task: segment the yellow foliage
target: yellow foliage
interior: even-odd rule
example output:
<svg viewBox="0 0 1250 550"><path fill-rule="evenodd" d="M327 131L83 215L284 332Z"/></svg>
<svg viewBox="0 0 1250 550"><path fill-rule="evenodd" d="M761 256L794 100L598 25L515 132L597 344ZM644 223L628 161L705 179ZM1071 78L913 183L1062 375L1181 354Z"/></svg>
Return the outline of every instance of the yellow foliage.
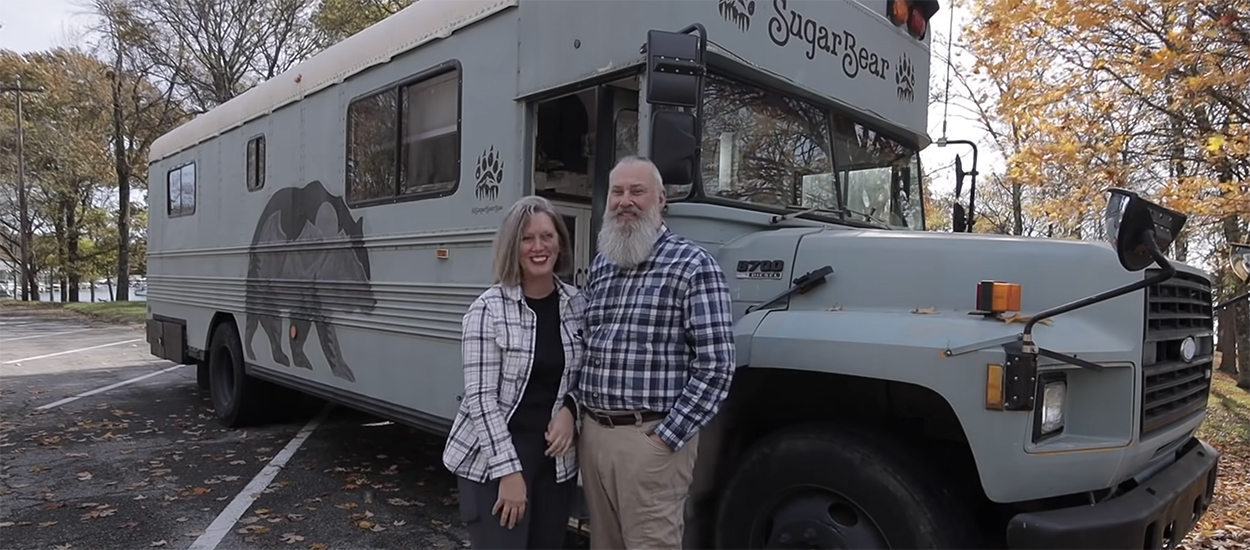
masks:
<svg viewBox="0 0 1250 550"><path fill-rule="evenodd" d="M1030 189L1026 212L1056 227L1056 235L1084 235L1105 200L1104 188L1114 186L1132 188L1190 215L1192 228L1217 228L1216 221L1231 217L1250 220L1250 123L1250 90L1250 0L1232 0L1215 3L1204 0L1115 1L1109 0L970 0L971 21L960 36L976 60L976 69L1000 91L990 116L1011 127L1019 138L1007 155L1006 178Z"/></svg>

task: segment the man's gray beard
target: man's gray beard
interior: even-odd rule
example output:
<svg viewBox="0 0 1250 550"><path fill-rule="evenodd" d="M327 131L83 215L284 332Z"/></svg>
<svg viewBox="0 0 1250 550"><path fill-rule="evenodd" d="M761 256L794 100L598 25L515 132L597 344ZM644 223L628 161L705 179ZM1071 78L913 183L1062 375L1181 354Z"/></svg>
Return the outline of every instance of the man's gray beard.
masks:
<svg viewBox="0 0 1250 550"><path fill-rule="evenodd" d="M638 220L626 221L619 218L606 217L598 236L598 249L610 261L621 268L630 269L640 264L649 257L659 233L661 220L657 210L640 212Z"/></svg>

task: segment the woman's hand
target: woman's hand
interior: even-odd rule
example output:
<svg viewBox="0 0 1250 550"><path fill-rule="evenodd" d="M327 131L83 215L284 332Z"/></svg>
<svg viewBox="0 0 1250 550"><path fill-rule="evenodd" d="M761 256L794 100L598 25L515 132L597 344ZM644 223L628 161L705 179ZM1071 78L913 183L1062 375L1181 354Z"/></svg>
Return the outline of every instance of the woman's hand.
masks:
<svg viewBox="0 0 1250 550"><path fill-rule="evenodd" d="M566 454L572 448L575 435L575 428L573 416L568 407L561 407L550 422L545 435L549 445L546 451L546 455L552 457Z"/></svg>
<svg viewBox="0 0 1250 550"><path fill-rule="evenodd" d="M500 479L498 498L492 510L492 515L500 515L500 525L512 529L520 520L524 514L526 506L526 486L522 473L518 471L507 475Z"/></svg>

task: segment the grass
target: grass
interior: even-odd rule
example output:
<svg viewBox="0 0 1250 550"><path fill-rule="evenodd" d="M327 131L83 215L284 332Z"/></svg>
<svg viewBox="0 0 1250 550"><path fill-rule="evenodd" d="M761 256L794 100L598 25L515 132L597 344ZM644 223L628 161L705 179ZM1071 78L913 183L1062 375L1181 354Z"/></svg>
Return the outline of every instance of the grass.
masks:
<svg viewBox="0 0 1250 550"><path fill-rule="evenodd" d="M1199 429L1198 436L1223 450L1236 451L1250 455L1250 392L1237 387L1235 379L1230 375L1217 371L1212 377L1211 393L1209 398L1207 418Z"/></svg>
<svg viewBox="0 0 1250 550"><path fill-rule="evenodd" d="M123 302L88 302L68 303L64 304L64 308L101 321L119 323L143 323L146 317L147 305L144 301L125 301Z"/></svg>
<svg viewBox="0 0 1250 550"><path fill-rule="evenodd" d="M9 307L20 307L49 310L58 309L69 311L94 319L111 323L142 324L146 317L147 304L143 301L109 302L78 302L68 303L43 301L39 302L24 302L12 299L0 299L0 308Z"/></svg>
<svg viewBox="0 0 1250 550"><path fill-rule="evenodd" d="M1205 440L1221 453L1220 466L1212 505L1181 548L1245 548L1246 541L1250 541L1250 531L1244 526L1250 526L1250 391L1238 388L1234 377L1218 371L1213 374L1206 421L1199 427L1198 436Z"/></svg>

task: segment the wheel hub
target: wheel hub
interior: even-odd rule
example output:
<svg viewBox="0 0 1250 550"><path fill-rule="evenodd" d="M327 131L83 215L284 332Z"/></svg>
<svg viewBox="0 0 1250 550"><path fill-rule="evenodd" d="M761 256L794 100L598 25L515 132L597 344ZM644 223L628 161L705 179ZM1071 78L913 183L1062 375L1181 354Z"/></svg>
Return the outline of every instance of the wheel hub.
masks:
<svg viewBox="0 0 1250 550"><path fill-rule="evenodd" d="M822 491L795 495L779 503L767 519L771 528L767 533L765 547L772 549L803 549L888 548L888 544L872 520L860 507L845 499L830 493Z"/></svg>

